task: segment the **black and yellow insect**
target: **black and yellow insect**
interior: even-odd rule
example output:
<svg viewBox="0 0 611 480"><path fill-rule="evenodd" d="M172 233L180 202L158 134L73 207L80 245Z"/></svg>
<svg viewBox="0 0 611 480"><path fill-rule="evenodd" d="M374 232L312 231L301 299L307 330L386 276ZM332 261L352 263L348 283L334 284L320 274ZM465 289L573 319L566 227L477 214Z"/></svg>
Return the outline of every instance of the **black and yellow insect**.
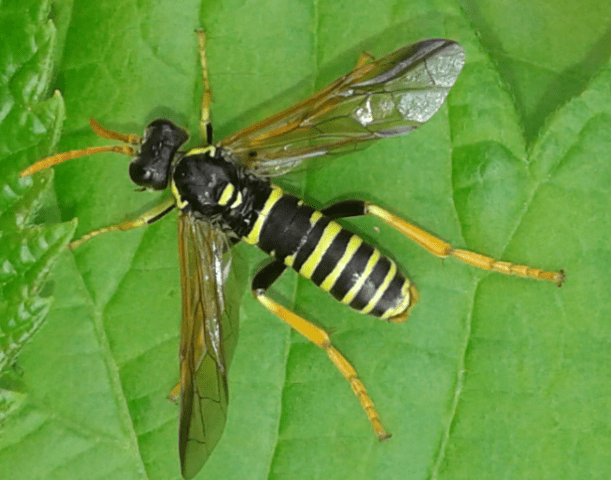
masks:
<svg viewBox="0 0 611 480"><path fill-rule="evenodd" d="M389 437L372 402L352 365L332 346L329 336L321 329L275 302L265 293L288 266L357 311L394 322L403 322L418 299L417 290L392 260L334 221L339 218L368 215L376 216L435 255L455 258L482 269L562 283L564 274L499 261L477 253L460 250L371 203L360 200L341 201L317 211L270 182L269 177L284 174L305 161L330 154L347 152L382 138L407 134L425 122L440 108L465 63L464 49L457 43L446 39L429 39L402 48L376 61L363 54L354 70L305 101L214 144L210 119L210 91L206 65L204 33L198 32L205 91L202 104L201 131L207 145L186 151L179 150L188 139L188 133L165 118L149 123L142 138L106 130L92 120L92 129L101 137L126 143L122 146L91 147L48 157L21 172L23 177L70 159L99 152L112 151L135 157L128 168L132 181L143 189L156 190L172 189L172 196L138 218L91 232L71 244L72 249L103 232L136 228L153 223L177 207L182 291L182 326L180 352L180 412L179 446L182 475L188 479L197 474L217 443L224 428L228 399L227 374L238 326L226 313L223 290L229 266L227 254L232 244L242 241L256 246L273 257L273 261L261 269L252 280L252 291L259 302L324 350L350 384L381 441Z"/></svg>

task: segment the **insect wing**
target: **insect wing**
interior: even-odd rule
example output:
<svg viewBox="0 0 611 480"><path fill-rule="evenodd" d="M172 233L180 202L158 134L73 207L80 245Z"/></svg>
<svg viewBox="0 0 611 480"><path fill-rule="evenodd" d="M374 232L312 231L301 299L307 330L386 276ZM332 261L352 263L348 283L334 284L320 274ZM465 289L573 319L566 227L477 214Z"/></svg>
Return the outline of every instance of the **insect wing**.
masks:
<svg viewBox="0 0 611 480"><path fill-rule="evenodd" d="M359 64L355 69L311 97L279 113L232 135L221 142L233 160L254 170L257 174L270 176L284 174L307 159L334 153L343 153L354 150L373 140L407 134L430 119L441 106L463 67L465 60L464 48L456 42L443 39L429 39L402 48L377 60Z"/></svg>
<svg viewBox="0 0 611 480"><path fill-rule="evenodd" d="M197 474L218 442L225 426L228 401L228 369L237 338L237 318L233 318L225 308L223 289L229 271L228 249L225 235L208 222L197 220L188 215L180 215L178 221L179 252L181 269L182 309L182 321L180 351L180 383L181 387L180 402L179 450L182 473L185 478L191 478Z"/></svg>

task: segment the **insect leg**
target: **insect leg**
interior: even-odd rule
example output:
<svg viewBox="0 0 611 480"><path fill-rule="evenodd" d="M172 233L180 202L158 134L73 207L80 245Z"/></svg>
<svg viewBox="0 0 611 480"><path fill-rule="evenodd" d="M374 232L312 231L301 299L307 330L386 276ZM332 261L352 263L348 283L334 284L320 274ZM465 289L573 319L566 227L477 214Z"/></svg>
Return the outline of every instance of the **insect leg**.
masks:
<svg viewBox="0 0 611 480"><path fill-rule="evenodd" d="M365 64L373 62L375 59L372 55L366 52L362 52L357 61L355 69L360 67Z"/></svg>
<svg viewBox="0 0 611 480"><path fill-rule="evenodd" d="M128 220L116 225L112 225L91 231L81 237L81 238L70 243L69 247L73 250L88 240L103 233L114 231L125 231L144 226L149 225L160 219L175 208L175 199L170 197L138 217L134 219Z"/></svg>
<svg viewBox="0 0 611 480"><path fill-rule="evenodd" d="M333 204L321 210L326 215L334 218L370 215L380 219L400 232L431 253L441 258L453 257L463 262L481 269L528 278L548 280L553 282L560 286L566 277L563 271L550 272L524 265L518 265L508 262L499 260L474 252L453 248L450 244L435 236L398 217L378 206L361 200L348 200Z"/></svg>
<svg viewBox="0 0 611 480"><path fill-rule="evenodd" d="M332 219L353 217L366 215L366 202L359 200L344 200L332 204L325 207L320 210L324 215Z"/></svg>
<svg viewBox="0 0 611 480"><path fill-rule="evenodd" d="M332 346L330 338L325 331L274 301L265 295L266 291L282 273L286 267L281 261L274 261L261 269L255 276L252 283L252 290L256 299L271 312L283 320L309 340L325 351L335 366L346 379L359 400L380 442L390 437L382 425L374 404L368 394L364 385L358 377L355 369L343 355Z"/></svg>
<svg viewBox="0 0 611 480"><path fill-rule="evenodd" d="M202 30L197 30L196 32L198 36L198 47L202 72L204 91L202 99L202 105L200 123L200 132L207 145L212 144L213 138L212 139L213 133L210 115L211 91L208 74L206 53L205 46L205 32Z"/></svg>
<svg viewBox="0 0 611 480"><path fill-rule="evenodd" d="M262 267L255 275L251 284L251 289L255 292L261 290L264 292L277 280L287 267L284 263L278 260L275 260L270 263Z"/></svg>

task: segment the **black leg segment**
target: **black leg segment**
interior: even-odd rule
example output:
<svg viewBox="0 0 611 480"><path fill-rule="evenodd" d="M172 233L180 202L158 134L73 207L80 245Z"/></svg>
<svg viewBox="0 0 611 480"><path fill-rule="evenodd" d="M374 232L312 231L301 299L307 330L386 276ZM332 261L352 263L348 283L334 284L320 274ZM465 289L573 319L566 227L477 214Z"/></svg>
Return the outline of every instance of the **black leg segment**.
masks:
<svg viewBox="0 0 611 480"><path fill-rule="evenodd" d="M277 280L287 267L282 261L275 260L261 268L254 276L251 285L251 290L254 292L258 292L263 293Z"/></svg>
<svg viewBox="0 0 611 480"><path fill-rule="evenodd" d="M334 203L322 209L321 212L326 216L332 219L362 216L367 215L366 206L366 202L362 200L356 200L345 200Z"/></svg>

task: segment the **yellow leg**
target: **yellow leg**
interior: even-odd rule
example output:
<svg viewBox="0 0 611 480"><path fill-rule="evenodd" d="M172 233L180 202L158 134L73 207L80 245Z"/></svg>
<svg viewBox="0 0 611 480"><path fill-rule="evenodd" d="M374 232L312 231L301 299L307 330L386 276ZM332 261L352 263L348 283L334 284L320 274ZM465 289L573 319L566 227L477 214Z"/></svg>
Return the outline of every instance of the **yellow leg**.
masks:
<svg viewBox="0 0 611 480"><path fill-rule="evenodd" d="M204 90L202 101L200 124L200 130L202 137L209 145L212 141L210 127L211 123L210 112L211 96L211 92L208 74L206 53L205 46L205 33L202 29L197 31L198 39L198 46L200 57Z"/></svg>
<svg viewBox="0 0 611 480"><path fill-rule="evenodd" d="M481 254L460 249L454 249L450 244L377 206L366 202L365 207L365 213L379 218L408 237L431 253L442 258L453 257L468 264L484 270L496 271L504 274L553 281L560 287L565 279L564 271L550 272L524 265L517 265L509 262L497 260Z"/></svg>
<svg viewBox="0 0 611 480"><path fill-rule="evenodd" d="M382 425L374 404L367 392L362 382L358 379L356 370L340 352L332 346L328 333L275 302L265 295L263 289L259 289L254 291L255 296L259 302L269 310L291 326L309 340L324 350L331 360L341 373L348 381L352 389L358 398L363 408L371 423L375 433L380 441L388 439L391 435L386 432Z"/></svg>
<svg viewBox="0 0 611 480"><path fill-rule="evenodd" d="M116 225L112 225L94 230L84 235L79 239L70 243L69 247L73 250L88 240L103 233L114 231L125 231L148 225L160 219L172 210L175 206L175 201L174 197L170 197L148 211L144 213L136 219L128 220Z"/></svg>
<svg viewBox="0 0 611 480"><path fill-rule="evenodd" d="M182 385L180 380L172 389L168 395L167 397L171 402L176 403L179 401L181 389Z"/></svg>
<svg viewBox="0 0 611 480"><path fill-rule="evenodd" d="M357 69L363 65L372 62L375 58L370 54L366 52L362 52L357 62L355 69Z"/></svg>

